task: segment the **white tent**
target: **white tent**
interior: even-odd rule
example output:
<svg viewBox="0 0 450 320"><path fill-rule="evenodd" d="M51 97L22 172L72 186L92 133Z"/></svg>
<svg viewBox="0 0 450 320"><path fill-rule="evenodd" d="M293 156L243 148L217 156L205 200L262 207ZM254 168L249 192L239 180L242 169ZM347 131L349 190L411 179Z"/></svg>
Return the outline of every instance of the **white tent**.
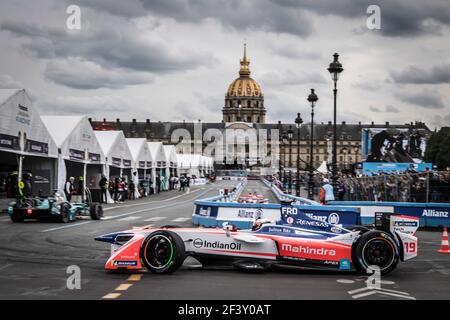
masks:
<svg viewBox="0 0 450 320"><path fill-rule="evenodd" d="M166 159L166 177L170 177L175 175L175 169L177 166L177 159L176 150L174 145L164 145L163 147ZM166 183L166 187L168 190L169 186L169 181L167 178Z"/></svg>
<svg viewBox="0 0 450 320"><path fill-rule="evenodd" d="M151 170L153 162L152 155L145 138L127 138L126 141L130 150L133 160L133 180L135 184L138 187L140 176L140 171L142 174L141 179L147 179L147 169ZM136 186L135 192L136 197L139 197L139 192Z"/></svg>
<svg viewBox="0 0 450 320"><path fill-rule="evenodd" d="M320 166L316 169L317 171L323 174L325 174L329 172L328 170L327 163L326 161L323 161Z"/></svg>
<svg viewBox="0 0 450 320"><path fill-rule="evenodd" d="M198 154L177 154L179 172L184 174L193 175L200 177L201 159L202 155Z"/></svg>
<svg viewBox="0 0 450 320"><path fill-rule="evenodd" d="M83 185L84 189L88 185L90 189L99 189L98 183L103 172L102 165L105 161L105 156L86 116L42 116L41 118L60 151L58 159L58 190L63 191L68 172L72 176L83 176Z"/></svg>
<svg viewBox="0 0 450 320"><path fill-rule="evenodd" d="M32 173L37 172L39 177L46 179L39 182L42 188L44 182L47 186L47 191L50 192L54 187L55 178L53 175L55 164L55 160L58 155L57 146L43 123L38 112L34 107L25 89L0 89L0 156L2 159L2 166L11 168L11 171L17 171L19 179L22 175L22 169L30 171L37 180L37 176Z"/></svg>
<svg viewBox="0 0 450 320"><path fill-rule="evenodd" d="M154 164L152 171L153 185L156 192L156 176L159 175L161 182L161 190L165 190L166 171L165 170L167 161L164 149L162 142L148 142L148 145L153 158Z"/></svg>

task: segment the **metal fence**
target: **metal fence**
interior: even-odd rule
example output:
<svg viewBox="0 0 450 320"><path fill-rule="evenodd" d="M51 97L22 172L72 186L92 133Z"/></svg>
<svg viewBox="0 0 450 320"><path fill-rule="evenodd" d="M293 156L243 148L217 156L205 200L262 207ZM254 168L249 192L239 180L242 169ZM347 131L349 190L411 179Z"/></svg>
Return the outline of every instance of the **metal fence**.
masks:
<svg viewBox="0 0 450 320"><path fill-rule="evenodd" d="M407 202L450 202L450 172L446 171L444 172L410 173L391 175L380 175L368 177L362 177L344 176L340 177L341 188L344 192L338 193L339 200L358 201L384 201Z"/></svg>

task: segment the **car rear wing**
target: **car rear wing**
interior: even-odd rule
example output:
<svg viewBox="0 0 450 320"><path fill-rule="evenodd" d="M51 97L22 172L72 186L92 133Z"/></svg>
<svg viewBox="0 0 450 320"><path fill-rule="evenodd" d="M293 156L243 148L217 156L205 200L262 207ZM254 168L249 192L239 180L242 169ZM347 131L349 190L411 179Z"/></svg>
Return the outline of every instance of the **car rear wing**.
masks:
<svg viewBox="0 0 450 320"><path fill-rule="evenodd" d="M375 212L375 227L380 230L394 234L395 232L399 232L407 234L414 235L419 227L419 218L417 217L403 215L399 214L383 212Z"/></svg>

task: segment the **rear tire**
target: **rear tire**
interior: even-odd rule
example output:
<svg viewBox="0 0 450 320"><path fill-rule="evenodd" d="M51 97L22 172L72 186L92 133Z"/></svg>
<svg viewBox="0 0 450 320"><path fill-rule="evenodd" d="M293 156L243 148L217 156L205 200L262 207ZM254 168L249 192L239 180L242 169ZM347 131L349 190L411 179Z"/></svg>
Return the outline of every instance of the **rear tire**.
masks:
<svg viewBox="0 0 450 320"><path fill-rule="evenodd" d="M91 203L90 206L90 215L92 220L100 220L103 215L103 208L100 204L96 203Z"/></svg>
<svg viewBox="0 0 450 320"><path fill-rule="evenodd" d="M25 220L22 218L20 218L16 216L13 214L11 216L10 214L11 221L15 223L22 222Z"/></svg>
<svg viewBox="0 0 450 320"><path fill-rule="evenodd" d="M60 206L60 222L64 223L68 223L70 221L69 216L69 207L66 203L62 203Z"/></svg>
<svg viewBox="0 0 450 320"><path fill-rule="evenodd" d="M374 272L369 269L369 266L374 265L379 266L381 274L385 275L394 270L399 261L399 251L398 246L394 239L388 234L384 232L372 230L361 235L354 246L353 251L353 263L358 271L365 274Z"/></svg>
<svg viewBox="0 0 450 320"><path fill-rule="evenodd" d="M146 268L153 273L164 274L168 274L177 270L182 264L186 257L184 242L176 233L166 230L159 230L148 235L144 240L141 247L141 255L142 261Z"/></svg>

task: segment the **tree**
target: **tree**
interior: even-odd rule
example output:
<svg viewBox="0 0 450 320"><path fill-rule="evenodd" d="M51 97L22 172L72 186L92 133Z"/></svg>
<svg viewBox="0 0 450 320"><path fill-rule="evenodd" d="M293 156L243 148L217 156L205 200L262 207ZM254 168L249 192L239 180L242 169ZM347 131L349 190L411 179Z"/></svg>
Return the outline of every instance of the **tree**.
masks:
<svg viewBox="0 0 450 320"><path fill-rule="evenodd" d="M428 141L427 146L425 153L425 160L434 164L438 165L439 169L444 169L450 166L450 127L443 127L438 131L433 133Z"/></svg>

